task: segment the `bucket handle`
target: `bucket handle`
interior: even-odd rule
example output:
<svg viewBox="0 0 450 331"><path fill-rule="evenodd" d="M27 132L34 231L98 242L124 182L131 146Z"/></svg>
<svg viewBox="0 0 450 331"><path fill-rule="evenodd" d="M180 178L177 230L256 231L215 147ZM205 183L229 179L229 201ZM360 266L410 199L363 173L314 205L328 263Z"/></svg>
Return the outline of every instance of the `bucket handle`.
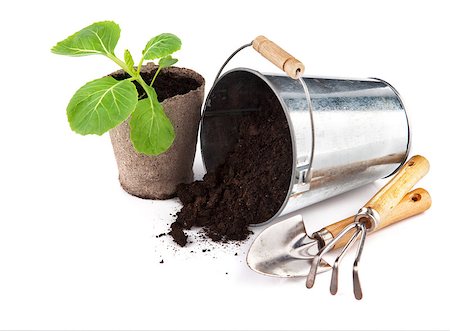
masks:
<svg viewBox="0 0 450 331"><path fill-rule="evenodd" d="M239 52L247 47L251 46L265 58L287 74L287 75L293 79L299 79L305 69L305 67L303 63L287 52L275 43L264 36L258 36L252 41L240 47L231 54L223 64L215 78L214 83L217 81L224 68L233 57Z"/></svg>
<svg viewBox="0 0 450 331"><path fill-rule="evenodd" d="M303 73L305 69L303 63L287 52L275 43L264 36L260 35L249 43L245 44L237 49L228 57L219 70L215 78L213 85L215 84L226 66L233 57L242 50L251 46L259 53L293 79L299 80L300 83L305 92L310 120L311 122L311 149L309 155L309 160L296 165L296 175L298 182L295 189L296 193L301 193L309 190L312 177L312 165L314 156L315 142L315 135L313 115L311 98L306 84L302 78Z"/></svg>
<svg viewBox="0 0 450 331"><path fill-rule="evenodd" d="M271 62L276 66L283 71L290 77L294 79L298 79L303 73L305 69L303 63L290 54L276 44L276 43L261 35L252 40L252 44L253 48L264 57Z"/></svg>

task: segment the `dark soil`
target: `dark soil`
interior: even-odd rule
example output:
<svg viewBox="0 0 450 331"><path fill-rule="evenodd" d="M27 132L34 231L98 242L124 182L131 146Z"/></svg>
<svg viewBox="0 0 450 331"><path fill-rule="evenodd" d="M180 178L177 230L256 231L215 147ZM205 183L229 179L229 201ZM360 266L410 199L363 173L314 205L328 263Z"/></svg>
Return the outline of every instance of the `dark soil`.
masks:
<svg viewBox="0 0 450 331"><path fill-rule="evenodd" d="M158 100L161 102L171 97L178 95L182 95L196 89L200 86L198 81L188 77L177 75L179 74L162 69L155 81L153 86L155 89L158 96ZM147 84L150 84L158 66L142 66L141 76ZM139 96L139 99L145 99L147 96L142 87L134 80ZM115 73L111 76L118 80L123 80L130 77L127 73Z"/></svg>
<svg viewBox="0 0 450 331"><path fill-rule="evenodd" d="M266 99L259 106L259 110L243 117L239 125L239 137L234 147L228 154L224 163L212 172L207 173L201 181L197 181L190 184L180 184L177 188L177 194L183 205L182 210L178 212L176 221L172 225L170 234L180 246L184 246L187 241L183 229L189 229L193 227L201 227L209 238L214 241L245 240L251 232L247 225L260 223L270 219L279 209L283 203L288 192L291 175L292 163L292 151L289 130L287 121L279 103L274 96Z"/></svg>
<svg viewBox="0 0 450 331"><path fill-rule="evenodd" d="M174 222L171 226L171 230L169 233L177 244L181 246L185 246L187 242L187 237L184 233L182 229L182 227L180 223Z"/></svg>

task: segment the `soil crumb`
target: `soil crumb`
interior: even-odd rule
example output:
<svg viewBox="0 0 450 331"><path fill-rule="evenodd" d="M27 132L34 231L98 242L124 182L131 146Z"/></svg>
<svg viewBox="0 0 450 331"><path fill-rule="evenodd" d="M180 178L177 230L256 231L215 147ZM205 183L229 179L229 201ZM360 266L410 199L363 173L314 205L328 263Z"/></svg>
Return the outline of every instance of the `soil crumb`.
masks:
<svg viewBox="0 0 450 331"><path fill-rule="evenodd" d="M183 247L184 246L186 245L187 241L187 237L182 228L180 224L181 223L174 222L171 226L171 230L169 233L177 244Z"/></svg>

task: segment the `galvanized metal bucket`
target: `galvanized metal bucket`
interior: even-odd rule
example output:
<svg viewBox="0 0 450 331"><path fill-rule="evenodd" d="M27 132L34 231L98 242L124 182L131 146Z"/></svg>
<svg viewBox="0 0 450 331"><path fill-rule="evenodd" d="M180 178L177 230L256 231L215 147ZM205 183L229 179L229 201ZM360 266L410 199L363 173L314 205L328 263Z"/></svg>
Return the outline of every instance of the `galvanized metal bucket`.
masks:
<svg viewBox="0 0 450 331"><path fill-rule="evenodd" d="M227 72L218 78L210 91L205 103L200 136L203 161L207 171L213 170L224 161L227 154L237 138L237 125L240 117L249 111L248 106L250 99L276 96L289 124L292 147L292 174L289 189L284 202L280 208L266 223L277 217L393 174L407 159L410 146L410 129L404 106L398 93L391 85L379 78L359 79L316 77L304 77L293 79L284 74L264 74L248 68L237 68ZM210 102L219 98L221 102Z"/></svg>

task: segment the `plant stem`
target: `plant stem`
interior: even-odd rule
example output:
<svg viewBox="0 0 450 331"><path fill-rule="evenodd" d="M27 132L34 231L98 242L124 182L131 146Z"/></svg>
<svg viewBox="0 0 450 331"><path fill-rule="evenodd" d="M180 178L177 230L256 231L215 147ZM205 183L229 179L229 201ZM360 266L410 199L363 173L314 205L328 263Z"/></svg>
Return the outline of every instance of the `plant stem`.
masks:
<svg viewBox="0 0 450 331"><path fill-rule="evenodd" d="M158 66L158 68L154 75L150 84L149 87L153 87L154 82L156 78L161 70L161 66ZM141 76L140 75L141 68L144 60L144 58L143 56L138 64L137 69L137 75Z"/></svg>
<svg viewBox="0 0 450 331"><path fill-rule="evenodd" d="M113 54L108 53L106 56L118 65L127 73L133 78L136 78L136 74L135 74L129 70L129 69L125 62L121 60L118 58Z"/></svg>
<svg viewBox="0 0 450 331"><path fill-rule="evenodd" d="M131 79L136 80L142 87L149 97L150 93L149 87L150 88L151 88L151 84L150 86L146 84L146 83L140 74L140 66L142 66L143 58L140 62L138 66L138 69L136 73L131 72L125 62L124 62L118 58L113 54L109 54L106 56L118 65L127 73L131 76ZM159 69L158 67L158 70L153 78L152 83L158 73Z"/></svg>
<svg viewBox="0 0 450 331"><path fill-rule="evenodd" d="M140 75L141 68L144 60L144 57L142 57L138 64L137 69L137 74Z"/></svg>
<svg viewBox="0 0 450 331"><path fill-rule="evenodd" d="M147 94L147 95L150 99L150 90L148 90L152 87L148 85L147 85L145 81L144 81L140 75L138 76L137 76L136 80L142 87Z"/></svg>
<svg viewBox="0 0 450 331"><path fill-rule="evenodd" d="M155 80L157 76L161 70L161 66L158 66L158 68L154 75L150 84L150 87L152 87Z"/></svg>

